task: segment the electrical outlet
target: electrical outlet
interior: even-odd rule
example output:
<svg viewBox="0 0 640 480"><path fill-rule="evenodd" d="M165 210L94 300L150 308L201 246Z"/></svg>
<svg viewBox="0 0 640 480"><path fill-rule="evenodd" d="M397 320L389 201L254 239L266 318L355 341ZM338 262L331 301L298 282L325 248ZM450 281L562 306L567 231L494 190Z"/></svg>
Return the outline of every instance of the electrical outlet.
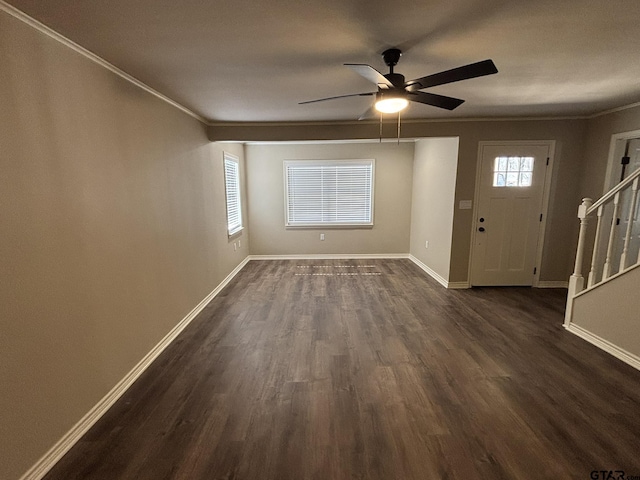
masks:
<svg viewBox="0 0 640 480"><path fill-rule="evenodd" d="M238 248L242 247L241 246L241 240L239 239L237 243L238 244Z"/></svg>
<svg viewBox="0 0 640 480"><path fill-rule="evenodd" d="M320 235L320 240L323 241L325 240L325 235L326 234L322 233Z"/></svg>
<svg viewBox="0 0 640 480"><path fill-rule="evenodd" d="M429 240L425 241L425 248L428 248L429 246L429 241L427 241Z"/></svg>
<svg viewBox="0 0 640 480"><path fill-rule="evenodd" d="M238 250L237 249L237 243L235 242L233 243L234 251Z"/></svg>

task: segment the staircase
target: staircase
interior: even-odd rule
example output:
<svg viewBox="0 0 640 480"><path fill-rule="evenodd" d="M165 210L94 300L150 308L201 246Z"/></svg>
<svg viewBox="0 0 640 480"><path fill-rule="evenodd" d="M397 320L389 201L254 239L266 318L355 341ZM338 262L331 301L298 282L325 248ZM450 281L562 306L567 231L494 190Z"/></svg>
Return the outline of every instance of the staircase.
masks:
<svg viewBox="0 0 640 480"><path fill-rule="evenodd" d="M640 170L637 170L594 203L591 198L585 198L577 210L580 223L579 237L574 272L570 278L564 327L640 370L640 209L638 204L640 177ZM583 272L587 270L586 285ZM590 227L595 219L595 229Z"/></svg>

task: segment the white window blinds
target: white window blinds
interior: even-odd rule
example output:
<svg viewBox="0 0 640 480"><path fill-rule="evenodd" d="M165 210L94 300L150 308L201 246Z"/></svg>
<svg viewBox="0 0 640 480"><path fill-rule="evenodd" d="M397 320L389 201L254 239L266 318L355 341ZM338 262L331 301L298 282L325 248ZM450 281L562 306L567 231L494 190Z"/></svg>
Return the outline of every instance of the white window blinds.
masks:
<svg viewBox="0 0 640 480"><path fill-rule="evenodd" d="M243 229L242 220L242 214L240 188L239 167L238 158L225 152L224 155L224 165L225 183L226 199L227 217L228 235L232 235Z"/></svg>
<svg viewBox="0 0 640 480"><path fill-rule="evenodd" d="M320 226L329 225L346 226L373 225L373 180L374 160L369 160L337 161L285 161L286 226Z"/></svg>

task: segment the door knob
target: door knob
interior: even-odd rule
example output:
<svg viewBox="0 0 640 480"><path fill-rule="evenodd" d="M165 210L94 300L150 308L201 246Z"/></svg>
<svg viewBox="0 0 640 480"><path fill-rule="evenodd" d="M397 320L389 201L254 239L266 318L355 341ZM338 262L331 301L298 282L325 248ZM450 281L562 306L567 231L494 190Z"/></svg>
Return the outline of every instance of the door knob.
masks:
<svg viewBox="0 0 640 480"><path fill-rule="evenodd" d="M485 230L485 228L483 227L479 227L479 229L477 229L481 232L484 232Z"/></svg>

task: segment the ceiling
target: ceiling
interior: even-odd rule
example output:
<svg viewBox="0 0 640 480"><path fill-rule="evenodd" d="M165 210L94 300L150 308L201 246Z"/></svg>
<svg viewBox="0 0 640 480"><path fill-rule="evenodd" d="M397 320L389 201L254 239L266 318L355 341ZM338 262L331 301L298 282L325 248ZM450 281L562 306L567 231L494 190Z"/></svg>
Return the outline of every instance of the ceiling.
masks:
<svg viewBox="0 0 640 480"><path fill-rule="evenodd" d="M428 119L437 118L535 116L583 116L640 101L640 2L636 0L323 0L310 1L290 0L115 0L101 1L55 0L8 0L8 3L212 122L254 122L354 120L371 105L371 97L357 97L299 106L300 101L376 90L375 86L346 67L342 63L366 63L387 74L380 53L388 47L398 47L404 52L396 71L410 79L490 58L498 66L499 74L431 88L429 92L466 99L464 104L452 112L424 105L412 105L405 116Z"/></svg>

